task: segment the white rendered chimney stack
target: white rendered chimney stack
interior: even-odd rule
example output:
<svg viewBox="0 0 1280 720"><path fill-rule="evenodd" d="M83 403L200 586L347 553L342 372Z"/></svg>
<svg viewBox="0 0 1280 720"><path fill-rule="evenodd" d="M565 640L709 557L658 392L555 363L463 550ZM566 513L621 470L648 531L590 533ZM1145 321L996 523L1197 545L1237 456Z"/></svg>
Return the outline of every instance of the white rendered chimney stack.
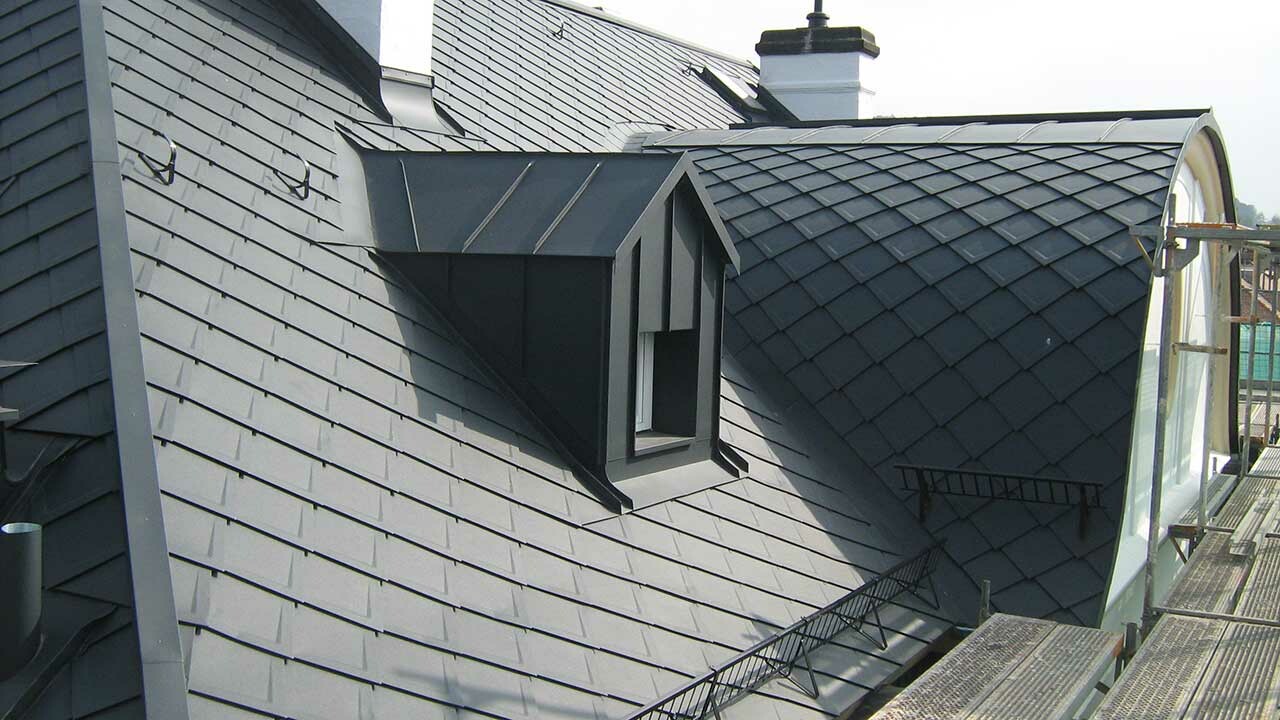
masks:
<svg viewBox="0 0 1280 720"><path fill-rule="evenodd" d="M360 47L380 68L380 98L396 123L422 129L444 132L450 131L437 115L431 96L433 85L431 55L434 4L433 0L317 0L318 4Z"/></svg>
<svg viewBox="0 0 1280 720"><path fill-rule="evenodd" d="M815 10L807 16L809 27L786 30L765 31L756 47L761 61L760 85L776 100L799 119L817 121L868 118L872 116L871 105L874 92L867 87L866 80L871 65L880 52L871 33L859 27L827 27L828 16L822 12L822 0L815 0Z"/></svg>

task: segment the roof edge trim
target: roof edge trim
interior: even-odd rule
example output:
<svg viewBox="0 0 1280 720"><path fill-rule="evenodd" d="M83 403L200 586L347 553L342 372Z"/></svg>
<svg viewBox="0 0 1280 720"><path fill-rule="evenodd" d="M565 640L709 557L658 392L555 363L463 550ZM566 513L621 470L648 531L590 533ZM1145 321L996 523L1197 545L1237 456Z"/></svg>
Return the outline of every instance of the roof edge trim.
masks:
<svg viewBox="0 0 1280 720"><path fill-rule="evenodd" d="M124 195L102 0L81 0L79 8L90 159L90 174L94 194L113 412L119 466L121 502L124 516L134 620L139 648L143 700L146 716L185 720L189 717L186 677L172 585L150 411L148 402L130 244L128 237Z"/></svg>
<svg viewBox="0 0 1280 720"><path fill-rule="evenodd" d="M730 125L730 129L754 129L772 127L804 128L809 127L874 127L907 125L928 126L974 123L999 124L1052 121L1067 122L1099 121L1131 119L1135 120L1189 118L1197 118L1211 113L1210 109L1170 109L1166 110L1099 111L1047 113L898 117L879 117L863 119L800 121L781 123L742 123Z"/></svg>
<svg viewBox="0 0 1280 720"><path fill-rule="evenodd" d="M683 180L687 180L703 208L704 213L717 236L721 250L727 260L737 272L740 266L740 257L724 223L701 179L700 173L688 153L681 152L678 160L662 183L659 190L648 202L644 211L637 217L637 221L627 232L622 247L629 247L640 238L637 233L643 218L657 203L665 200Z"/></svg>

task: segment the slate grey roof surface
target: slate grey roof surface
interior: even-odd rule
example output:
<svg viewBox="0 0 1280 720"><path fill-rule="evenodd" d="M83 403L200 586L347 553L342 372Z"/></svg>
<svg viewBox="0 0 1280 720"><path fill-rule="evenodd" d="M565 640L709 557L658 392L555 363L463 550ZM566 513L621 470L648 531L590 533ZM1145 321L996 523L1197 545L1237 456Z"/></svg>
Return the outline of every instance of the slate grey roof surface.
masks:
<svg viewBox="0 0 1280 720"><path fill-rule="evenodd" d="M82 652L51 666L43 652L30 668L48 673L37 681L26 675L20 684L0 685L0 710L22 702L24 718L53 718L125 716L141 713L141 673L133 610L108 355L98 236L91 177L79 7L71 0L0 1L0 358L37 364L0 366L0 406L18 409L22 417L5 432L12 479L26 478L16 486L0 480L0 523L27 521L43 524L46 618L84 631ZM54 457L60 461L33 476L26 472ZM55 633L46 643L66 640Z"/></svg>
<svg viewBox="0 0 1280 720"><path fill-rule="evenodd" d="M991 579L994 605L1007 612L1095 624L1122 506L1138 360L1147 307L1149 271L1126 227L1155 220L1163 210L1178 152L1201 113L1197 110L1165 118L1125 120L1120 117L1076 122L1030 121L916 125L884 120L830 128L767 128L651 134L642 143L649 151L691 151L742 255L741 273L728 288L726 334L759 348L886 484L903 494L895 462L1096 480L1106 483L1103 512L1094 514L1083 538L1075 508L1031 507L1009 502L937 497L926 525L973 580Z"/></svg>
<svg viewBox="0 0 1280 720"><path fill-rule="evenodd" d="M490 147L501 150L531 149L585 151L620 149L630 133L642 130L722 127L745 119L696 74L696 70L708 66L732 77L756 83L756 71L747 64L604 20L585 7L547 0L436 0L433 61L437 100L465 129L485 139Z"/></svg>
<svg viewBox="0 0 1280 720"><path fill-rule="evenodd" d="M106 0L106 27L127 220L174 593L186 659L192 718L619 717L824 604L918 548L881 520L873 477L850 477L817 434L791 431L790 411L731 357L724 358L723 438L751 461L749 477L619 517L602 509L429 308L361 248L345 246L336 156L345 132L363 147L384 150L595 149L655 119L680 127L742 120L677 62L688 56L742 74L750 70L554 3L437 4L435 55L442 106L484 141L432 135L383 124L278 5L260 0ZM816 668L824 692L818 702L774 684L735 711L739 717L831 717L920 652L947 624L924 610L897 605L889 612L891 651L849 637L826 649ZM162 185L139 159L139 154L164 155L160 131L178 145L175 182ZM274 171L297 174L300 155L312 166L310 195L298 200ZM565 40L531 31L547 17L565 17ZM529 61L546 83L522 85L512 73Z"/></svg>

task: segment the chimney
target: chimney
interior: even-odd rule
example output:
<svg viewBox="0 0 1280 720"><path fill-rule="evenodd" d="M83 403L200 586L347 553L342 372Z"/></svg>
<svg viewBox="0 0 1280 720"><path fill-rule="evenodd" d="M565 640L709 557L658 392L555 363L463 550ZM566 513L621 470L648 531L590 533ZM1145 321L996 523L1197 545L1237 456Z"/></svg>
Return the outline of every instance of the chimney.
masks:
<svg viewBox="0 0 1280 720"><path fill-rule="evenodd" d="M450 133L455 131L437 114L432 97L433 80L431 64L434 0L314 0L317 6L353 41L371 72L366 82L377 87L369 92L382 103L394 122L419 129Z"/></svg>
<svg viewBox="0 0 1280 720"><path fill-rule="evenodd" d="M828 27L828 17L822 10L823 0L815 0L815 10L807 16L808 26L803 28L764 31L756 48L761 60L760 86L801 121L845 120L872 117L871 101L875 94L864 85L870 66L880 51L871 33L859 27Z"/></svg>
<svg viewBox="0 0 1280 720"><path fill-rule="evenodd" d="M42 642L42 600L43 586L42 563L42 528L38 524L18 522L0 525L0 682L17 673L35 656Z"/></svg>

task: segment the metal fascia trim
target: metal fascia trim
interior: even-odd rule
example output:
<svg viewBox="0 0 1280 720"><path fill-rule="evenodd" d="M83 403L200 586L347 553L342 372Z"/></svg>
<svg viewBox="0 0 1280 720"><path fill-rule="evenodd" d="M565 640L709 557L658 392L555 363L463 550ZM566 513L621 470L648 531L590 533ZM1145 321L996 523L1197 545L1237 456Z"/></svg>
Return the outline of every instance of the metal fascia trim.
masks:
<svg viewBox="0 0 1280 720"><path fill-rule="evenodd" d="M146 716L184 720L189 717L186 677L176 615L146 385L125 208L102 0L81 0L79 8L92 182L94 191L115 431L121 476L121 493L134 604L133 611L141 665L142 693Z"/></svg>

